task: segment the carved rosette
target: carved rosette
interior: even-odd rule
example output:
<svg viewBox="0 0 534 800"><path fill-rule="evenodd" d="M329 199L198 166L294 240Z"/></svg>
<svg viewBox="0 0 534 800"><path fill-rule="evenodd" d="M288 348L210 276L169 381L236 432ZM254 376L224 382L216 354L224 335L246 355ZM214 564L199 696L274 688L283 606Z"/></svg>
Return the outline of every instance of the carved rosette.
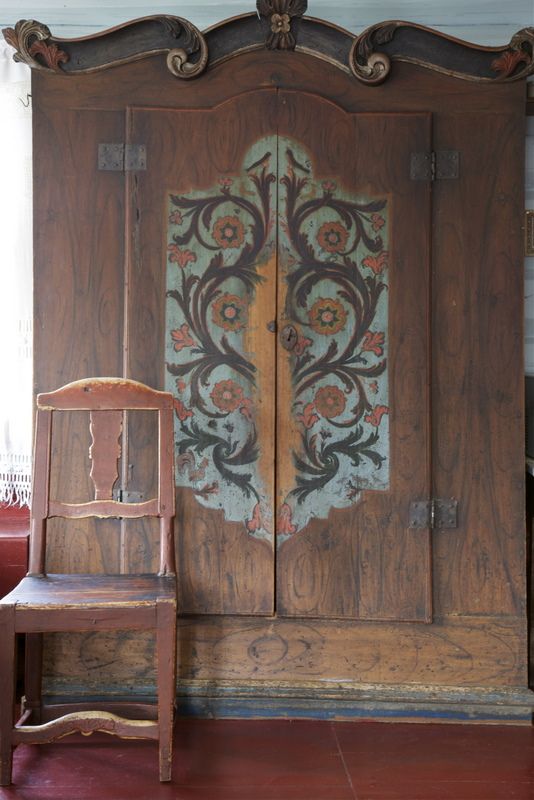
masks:
<svg viewBox="0 0 534 800"><path fill-rule="evenodd" d="M403 61L455 77L478 82L499 82L521 80L534 72L534 28L526 28L516 33L507 47L484 47L461 41L420 25L398 21L389 21L373 25L355 38L349 56L349 65L352 72L361 82L371 85L379 85L389 76L392 61Z"/></svg>
<svg viewBox="0 0 534 800"><path fill-rule="evenodd" d="M266 48L273 50L295 50L296 40L292 26L293 20L302 16L307 11L307 0L257 0L257 9L260 16L266 19L270 28L266 42Z"/></svg>
<svg viewBox="0 0 534 800"><path fill-rule="evenodd" d="M50 70L56 72L61 72L61 64L69 61L69 55L61 49L53 42L49 28L45 25L33 20L21 20L15 24L15 28L7 28L3 30L4 39L15 49L14 60L28 64L31 68Z"/></svg>

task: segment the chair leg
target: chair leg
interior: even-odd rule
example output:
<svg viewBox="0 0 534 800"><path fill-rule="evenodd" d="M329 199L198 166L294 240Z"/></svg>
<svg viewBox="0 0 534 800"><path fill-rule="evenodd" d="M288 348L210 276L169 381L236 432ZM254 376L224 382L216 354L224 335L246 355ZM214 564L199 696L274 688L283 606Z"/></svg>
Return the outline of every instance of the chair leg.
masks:
<svg viewBox="0 0 534 800"><path fill-rule="evenodd" d="M15 615L13 606L5 605L0 605L0 673L0 786L6 786L11 783L13 750L12 745L12 732L15 714L15 688L16 660L14 619Z"/></svg>
<svg viewBox="0 0 534 800"><path fill-rule="evenodd" d="M31 709L32 713L31 724L39 724L41 720L42 690L42 667L43 645L43 634L37 633L27 633L26 638L25 667L25 679L24 683L25 691L25 709Z"/></svg>
<svg viewBox="0 0 534 800"><path fill-rule="evenodd" d="M174 712L176 670L176 607L174 603L164 602L157 602L157 681L158 703L159 747L159 778L161 782L171 781L172 757Z"/></svg>

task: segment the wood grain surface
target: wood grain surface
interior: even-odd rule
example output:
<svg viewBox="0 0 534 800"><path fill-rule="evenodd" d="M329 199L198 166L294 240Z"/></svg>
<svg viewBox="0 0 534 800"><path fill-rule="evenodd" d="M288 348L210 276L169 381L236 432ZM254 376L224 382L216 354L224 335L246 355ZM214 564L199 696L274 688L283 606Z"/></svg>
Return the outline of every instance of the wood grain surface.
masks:
<svg viewBox="0 0 534 800"><path fill-rule="evenodd" d="M35 206L34 249L36 256L34 280L35 354L34 384L37 391L51 391L70 381L90 376L120 375L122 366L123 239L116 232L124 228L123 179L119 174L95 170L97 146L102 136L112 141L123 136L123 117L120 113L74 112L70 114L42 112L35 108L34 137L34 175L37 201ZM64 521L57 519L50 525L48 561L50 571L98 572L118 570L120 525L117 521L77 523L68 533ZM89 432L85 422L80 418L63 422L52 455L55 465L51 490L65 493L74 501L90 494L90 479L82 467L89 445ZM61 485L56 485L59 453L61 457Z"/></svg>
<svg viewBox="0 0 534 800"><path fill-rule="evenodd" d="M526 639L523 625L510 617L496 617L489 620L477 617L435 619L431 626L415 623L361 623L346 621L334 624L330 621L218 617L179 618L178 633L178 681L228 681L248 685L253 693L255 681L267 681L273 689L279 681L296 687L305 681L347 682L449 686L526 686ZM86 690L104 694L120 693L122 687L131 687L142 693L150 693L153 682L153 639L143 635L124 634L117 638L96 632L87 636L78 635L67 640L54 634L45 662L45 672L50 693L59 694L81 688L80 675L90 669L93 685ZM120 666L128 661L137 665L135 677Z"/></svg>
<svg viewBox="0 0 534 800"><path fill-rule="evenodd" d="M347 115L341 108L307 93L280 92L279 132L300 141L311 154L314 171L325 179L335 177L342 188L370 198L388 197L390 234L387 336L388 344L390 457L382 469L389 469L389 490L360 491L360 500L344 510L334 508L313 520L280 547L277 562L277 608L281 615L381 619L431 620L430 531L409 529L409 502L430 495L429 289L430 257L430 183L409 180L410 153L430 150L430 115ZM289 413L290 399L281 389L278 404L279 455L280 473L290 457L285 447L297 422ZM374 397L369 390L366 400L368 412ZM365 470L353 468L356 482ZM372 487L375 473L367 467ZM347 304L346 295L340 289L339 294Z"/></svg>
<svg viewBox="0 0 534 800"><path fill-rule="evenodd" d="M152 154L157 154L146 171L132 177L128 235L129 246L128 343L128 371L131 377L146 380L157 386L163 386L165 366L165 311L167 247L166 232L169 193L186 194L193 189L209 191L223 175L234 175L242 172L244 155L253 143L272 133L276 117L276 93L271 90L252 96L242 96L208 112L196 113L187 109L132 110L128 116L131 141L143 141ZM201 506L191 489L178 489L177 494L178 513L176 527L179 606L183 612L206 611L213 613L271 613L273 608L273 582L274 565L272 549L266 542L250 539L243 523L228 521L222 512ZM275 316L274 308L275 274L262 267L263 282L261 302L250 308L248 348L261 354L258 360L259 392L269 397L274 371L274 340L267 330L267 321ZM265 467L262 476L272 503L274 476L273 404L264 401L259 404L260 446ZM201 161L194 156L199 150L206 155ZM131 446L129 460L135 460Z"/></svg>

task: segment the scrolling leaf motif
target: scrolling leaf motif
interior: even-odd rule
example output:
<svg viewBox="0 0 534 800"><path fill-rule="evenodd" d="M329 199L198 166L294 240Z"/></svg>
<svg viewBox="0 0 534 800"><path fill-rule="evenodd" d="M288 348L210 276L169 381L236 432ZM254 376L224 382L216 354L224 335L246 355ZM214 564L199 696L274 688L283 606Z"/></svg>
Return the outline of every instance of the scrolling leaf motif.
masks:
<svg viewBox="0 0 534 800"><path fill-rule="evenodd" d="M69 55L58 47L51 39L51 32L47 26L34 20L21 20L16 23L15 28L7 28L3 30L4 37L8 44L15 48L16 52L13 57L15 61L25 63L34 68L41 69L49 69L56 72L61 72L61 63L69 62ZM37 58L39 56L42 61Z"/></svg>
<svg viewBox="0 0 534 800"><path fill-rule="evenodd" d="M514 35L510 43L509 49L504 52L497 58L492 61L491 67L497 74L496 80L504 80L530 74L534 65L534 28L527 28L520 31ZM521 64L526 65L518 72L517 68Z"/></svg>
<svg viewBox="0 0 534 800"><path fill-rule="evenodd" d="M266 48L273 50L295 50L296 40L292 28L293 19L300 17L307 11L307 0L257 0L257 9L259 14L267 20L270 28L266 42Z"/></svg>
<svg viewBox="0 0 534 800"><path fill-rule="evenodd" d="M25 63L33 68L65 74L71 74L100 71L117 64L127 63L155 53L167 53L167 65L172 74L182 79L194 78L204 72L208 61L208 49L205 37L193 24L182 18L169 15L154 15L129 22L111 31L105 31L87 39L59 40L52 36L47 26L33 20L21 20L12 28L7 28L2 31L5 39L16 51L14 59ZM110 32L115 40L113 51L114 55L110 57L105 38ZM68 68L64 69L61 65L68 63Z"/></svg>
<svg viewBox="0 0 534 800"><path fill-rule="evenodd" d="M389 412L387 401L387 302L386 295L388 254L386 248L387 200L358 198L339 191L335 182L325 179L319 188L307 166L306 155L297 157L289 147L285 154L287 168L280 182L285 191L285 216L280 223L285 235L285 280L287 287L284 315L298 330L297 345L290 356L294 412L300 431L300 445L293 453L296 486L286 496L279 519L278 535L281 540L304 527L311 516L325 516L330 508L350 505L357 501L362 488L388 488L388 464L389 440L382 421Z"/></svg>
<svg viewBox="0 0 534 800"><path fill-rule="evenodd" d="M349 58L349 65L352 72L361 82L372 85L379 85L390 75L392 61L402 61L415 64L450 76L478 82L498 82L521 80L534 71L534 28L524 28L513 36L508 46L498 47L483 47L458 40L421 25L400 21L389 21L376 24L367 29L354 39Z"/></svg>
<svg viewBox="0 0 534 800"><path fill-rule="evenodd" d="M355 39L350 59L350 65L353 72L362 82L372 85L381 84L388 76L391 69L391 63L389 57L384 53L375 52L376 47L386 44L392 40L397 29L401 23L394 22L378 27L371 28Z"/></svg>
<svg viewBox="0 0 534 800"><path fill-rule="evenodd" d="M174 37L178 39L181 35L185 37L181 48L172 48L167 55L167 66L171 73L177 77L184 79L188 79L196 77L203 73L208 61L208 50L206 40L197 28L187 21L178 18L168 17L162 17L161 21L164 27L167 27ZM190 61L190 56L199 54L195 61Z"/></svg>
<svg viewBox="0 0 534 800"><path fill-rule="evenodd" d="M244 521L250 534L264 537L269 533L264 521L266 504L256 463L259 457L258 435L253 400L258 391L257 370L250 355L245 352L242 335L247 332L249 311L257 287L264 279L258 270L274 245L271 213L273 186L276 180L270 165L272 153L265 148L241 176L220 178L218 191L211 193L170 194L169 211L170 232L168 278L167 351L172 357L167 360L168 386L175 394L177 457L177 484L191 487L202 502L212 507L223 507L227 519Z"/></svg>

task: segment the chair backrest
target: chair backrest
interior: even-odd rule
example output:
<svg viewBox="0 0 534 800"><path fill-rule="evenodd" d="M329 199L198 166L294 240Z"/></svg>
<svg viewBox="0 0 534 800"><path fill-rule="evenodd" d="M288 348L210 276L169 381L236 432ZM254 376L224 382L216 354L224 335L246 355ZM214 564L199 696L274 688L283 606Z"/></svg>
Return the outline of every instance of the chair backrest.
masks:
<svg viewBox="0 0 534 800"><path fill-rule="evenodd" d="M174 489L173 397L170 393L158 391L136 381L120 378L89 378L68 384L52 392L39 394L37 400L32 486L31 528L29 570L30 575L43 574L45 570L46 520L52 517L79 518L89 517L106 518L135 518L154 516L160 518L160 574L175 574L173 533ZM94 499L87 502L64 502L50 497L51 450L53 417L56 413L87 411L91 440L89 455L91 466L90 476L94 489ZM118 466L124 434L124 420L126 412L135 410L156 412L158 420L158 477L156 497L139 502L123 502L120 495L114 500L113 488L119 477Z"/></svg>

